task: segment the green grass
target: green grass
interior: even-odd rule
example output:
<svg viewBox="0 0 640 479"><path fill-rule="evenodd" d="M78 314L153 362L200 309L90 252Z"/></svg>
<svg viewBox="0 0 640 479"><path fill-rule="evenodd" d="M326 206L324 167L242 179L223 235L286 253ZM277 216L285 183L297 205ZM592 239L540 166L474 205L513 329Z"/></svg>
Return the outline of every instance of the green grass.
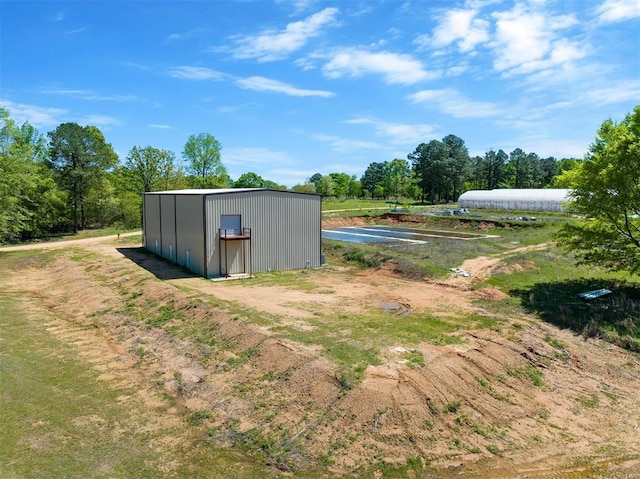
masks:
<svg viewBox="0 0 640 479"><path fill-rule="evenodd" d="M509 274L498 274L489 279L488 283L503 289L517 301L519 305L529 312L534 313L544 320L561 328L570 329L586 338L599 337L612 343L633 351L640 352L640 278L628 276L623 273L613 273L594 266L576 265L573 258L554 248L546 251L529 252L525 255L518 255L507 259L505 263L522 264L526 263L530 265L522 271ZM577 294L601 288L609 288L614 294L595 300L586 301L580 298ZM557 348L562 346L551 341L548 343Z"/></svg>
<svg viewBox="0 0 640 479"><path fill-rule="evenodd" d="M5 294L0 297L0 317L5 318L2 323L3 339L0 343L0 388L2 399L0 406L3 426L0 430L0 477L158 477L161 473L156 453L147 446L147 438L135 430L144 426L145 420L138 415L138 411L120 407L118 397L132 392L113 388L106 383L97 380L97 373L89 364L79 361L74 353L46 332L46 314L33 310L23 311L24 297Z"/></svg>
<svg viewBox="0 0 640 479"><path fill-rule="evenodd" d="M102 228L100 229L89 229L81 230L76 234L68 233L40 238L31 242L17 243L15 244L29 244L43 242L53 242L80 239L102 237L106 237L113 236L115 240L118 234L140 231L140 228ZM121 240L130 239L128 238L121 238Z"/></svg>
<svg viewBox="0 0 640 479"><path fill-rule="evenodd" d="M2 422L0 429L0 477L11 479L54 477L119 478L157 478L266 479L280 477L273 469L247 456L234 451L202 443L197 424L208 419L209 411L196 411L186 421L189 428L172 419L163 422L162 417L172 418L164 409L152 410L134 398L137 392L100 379L93 363L79 355L72 347L53 336L46 329L53 317L30 302L30 298L20 293L4 293L0 298L0 326L2 333L0 344L0 415ZM23 253L14 253L9 261L1 262L0 273L11 263L21 263ZM182 441L175 442L174 437L182 437ZM304 474L299 477L318 477Z"/></svg>
<svg viewBox="0 0 640 479"><path fill-rule="evenodd" d="M345 210L358 210L361 214L363 210L376 209L393 209L397 206L402 208L402 203L396 203L395 201L385 200L357 200L353 199L349 200L339 200L323 199L322 204L322 211Z"/></svg>

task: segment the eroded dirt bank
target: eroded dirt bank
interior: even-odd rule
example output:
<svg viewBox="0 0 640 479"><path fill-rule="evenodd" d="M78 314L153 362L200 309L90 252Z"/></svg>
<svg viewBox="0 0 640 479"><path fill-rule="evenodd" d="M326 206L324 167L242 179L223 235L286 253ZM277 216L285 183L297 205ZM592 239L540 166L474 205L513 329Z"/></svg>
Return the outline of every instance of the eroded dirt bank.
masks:
<svg viewBox="0 0 640 479"><path fill-rule="evenodd" d="M50 263L26 262L0 282L4 290L27 293L60 318L50 330L93 360L105 380L136 386L137 394L169 416L197 417L203 440L215 445L234 445L260 457L272 467L285 471L326 468L329 475L374 469L378 464L407 466L409 477L539 478L640 477L640 363L637 356L607 344L580 338L529 317L505 318L492 329L457 331L465 339L458 344L409 346L398 342L378 352L382 363L365 368L363 381L351 381L318 345L281 338L277 327L294 325L302 331L313 326L306 320L315 308L331 308L336 316L361 313L384 302L443 315L477 311L475 297L500 298L493 290L471 289L457 280L437 283L405 281L384 270L364 273L331 267L308 273L315 287L304 291L292 287L255 285L250 282L222 285L189 276L133 247L93 243L59 254ZM423 362L410 362L407 358L420 352ZM401 315L389 314L389 321L401 321Z"/></svg>

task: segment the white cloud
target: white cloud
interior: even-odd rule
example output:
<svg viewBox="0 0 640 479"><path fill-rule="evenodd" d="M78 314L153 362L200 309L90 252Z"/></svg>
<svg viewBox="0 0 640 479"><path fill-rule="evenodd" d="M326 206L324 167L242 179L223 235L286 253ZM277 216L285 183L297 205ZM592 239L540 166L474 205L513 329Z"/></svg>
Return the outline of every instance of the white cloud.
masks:
<svg viewBox="0 0 640 479"><path fill-rule="evenodd" d="M218 80L222 79L226 76L224 73L204 67L184 66L178 66L169 70L169 76L176 78L192 80Z"/></svg>
<svg viewBox="0 0 640 479"><path fill-rule="evenodd" d="M149 70L150 68L149 66L129 61L120 62L121 65L141 70Z"/></svg>
<svg viewBox="0 0 640 479"><path fill-rule="evenodd" d="M168 126L170 125L158 124L149 124L148 126L149 128L160 129L171 129L174 127Z"/></svg>
<svg viewBox="0 0 640 479"><path fill-rule="evenodd" d="M180 33L174 33L167 36L167 41L179 41L187 39L202 33L206 32L206 29L199 28Z"/></svg>
<svg viewBox="0 0 640 479"><path fill-rule="evenodd" d="M476 18L477 10L471 9L454 9L448 11L443 15L434 31L432 36L422 36L417 38L415 42L419 44L430 44L436 48L446 47L455 42L461 52L471 52L478 44L486 42L489 38L489 22L480 18Z"/></svg>
<svg viewBox="0 0 640 479"><path fill-rule="evenodd" d="M66 34L73 35L84 32L85 31L89 28L86 27L81 27L79 28L65 32Z"/></svg>
<svg viewBox="0 0 640 479"><path fill-rule="evenodd" d="M435 108L455 118L481 118L492 117L504 114L504 110L495 104L490 102L475 101L468 99L457 90L447 88L445 89L422 90L408 96L409 100L415 103L422 103Z"/></svg>
<svg viewBox="0 0 640 479"><path fill-rule="evenodd" d="M256 166L262 166L267 165L272 166L291 166L294 162L288 153L276 151L261 147L237 147L223 150L222 160L225 165L237 166L244 168L243 172L249 171Z"/></svg>
<svg viewBox="0 0 640 479"><path fill-rule="evenodd" d="M85 117L79 120L78 123L85 125L100 126L102 127L115 126L120 124L120 121L113 117L102 115L93 114Z"/></svg>
<svg viewBox="0 0 640 479"><path fill-rule="evenodd" d="M615 23L640 17L640 3L636 0L605 0L596 10L596 14L600 22L606 24L611 23Z"/></svg>
<svg viewBox="0 0 640 479"><path fill-rule="evenodd" d="M368 74L381 74L387 83L394 84L413 84L424 80L435 79L440 75L425 70L421 62L406 54L399 54L387 52L372 52L352 48L339 51L332 54L329 60L322 68L327 77L334 79L344 76L358 77Z"/></svg>
<svg viewBox="0 0 640 479"><path fill-rule="evenodd" d="M389 137L391 142L396 145L414 145L423 141L428 137L433 136L436 129L434 126L426 124L399 124L391 123L372 118L356 118L344 122L348 124L367 124L372 125L375 129L377 134L382 136Z"/></svg>
<svg viewBox="0 0 640 479"><path fill-rule="evenodd" d="M338 12L338 8L326 8L300 21L289 23L284 30L278 31L268 30L256 36L249 36L235 39L237 46L234 51L234 57L244 59L257 59L262 62L274 61L283 59L306 45L309 39L320 35L324 27L336 24L335 18Z"/></svg>
<svg viewBox="0 0 640 479"><path fill-rule="evenodd" d="M76 97L84 100L101 101L133 102L141 100L139 98L133 95L102 95L90 90L72 89L48 88L40 89L40 93Z"/></svg>
<svg viewBox="0 0 640 479"><path fill-rule="evenodd" d="M590 102L593 102L600 105L609 104L632 101L640 102L640 80L620 80L609 86L601 88L589 90L586 95Z"/></svg>
<svg viewBox="0 0 640 479"><path fill-rule="evenodd" d="M320 134L315 134L311 137L322 142L328 143L334 151L343 153L355 151L360 151L364 149L378 150L383 149L382 145L375 142L348 139L332 135Z"/></svg>
<svg viewBox="0 0 640 479"><path fill-rule="evenodd" d="M322 90L314 90L302 89L274 80L259 76L255 76L236 80L236 84L242 88L254 90L281 93L291 96L300 97L317 96L327 98L334 96L334 93Z"/></svg>
<svg viewBox="0 0 640 479"><path fill-rule="evenodd" d="M52 22L56 22L64 20L65 16L65 12L64 11L60 11L50 18L51 23Z"/></svg>
<svg viewBox="0 0 640 479"><path fill-rule="evenodd" d="M577 18L569 15L548 16L546 12L529 9L521 4L516 4L512 10L500 12L494 12L496 34L494 40L490 43L495 55L494 68L498 71L510 74L517 73L528 73L560 65L566 62L586 56L585 46L577 42L560 37L558 32L578 24Z"/></svg>
<svg viewBox="0 0 640 479"><path fill-rule="evenodd" d="M37 128L44 128L56 126L64 121L61 119L68 113L66 109L52 108L13 102L8 100L0 99L0 106L8 110L11 118L19 124L28 122L33 126Z"/></svg>

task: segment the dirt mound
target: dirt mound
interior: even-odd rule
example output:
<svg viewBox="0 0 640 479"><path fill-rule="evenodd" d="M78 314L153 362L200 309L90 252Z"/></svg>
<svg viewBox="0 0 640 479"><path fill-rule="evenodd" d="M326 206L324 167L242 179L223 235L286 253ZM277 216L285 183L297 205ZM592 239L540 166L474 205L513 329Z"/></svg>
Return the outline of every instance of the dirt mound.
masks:
<svg viewBox="0 0 640 479"><path fill-rule="evenodd" d="M279 338L278 327L293 325L303 332L313 326L304 320L319 307L332 309L339 314L355 314L392 304L403 310L424 311L433 316L481 311L473 298L501 299L503 293L488 287L477 289L401 279L390 269L361 272L327 268L307 273L315 288L305 291L279 286L263 286L240 282L222 285L192 277L160 281L150 271L163 262L148 256L145 270L107 245L89 245L81 262L64 253L46 267L27 266L2 282L14 291L27 291L62 320L51 332L65 339L64 321L74 327L73 345L83 354L91 354L97 337L113 353L93 359L105 380L132 383L154 408L165 403L166 414L205 411L202 434L219 446L238 445L284 471L323 465L336 475L381 465L410 466L416 475L434 467L440 477L456 477L462 468L478 477L540 477L573 477L595 464L608 474L613 470L638 471L640 408L640 365L637 356L598 341L586 341L525 316L498 323L494 329L457 331L459 341L450 345L390 345L379 353L383 363L366 367L361 381L345 373L319 346ZM485 274L499 262L494 258L463 264L476 275ZM83 342L77 334L91 336L92 341Z"/></svg>

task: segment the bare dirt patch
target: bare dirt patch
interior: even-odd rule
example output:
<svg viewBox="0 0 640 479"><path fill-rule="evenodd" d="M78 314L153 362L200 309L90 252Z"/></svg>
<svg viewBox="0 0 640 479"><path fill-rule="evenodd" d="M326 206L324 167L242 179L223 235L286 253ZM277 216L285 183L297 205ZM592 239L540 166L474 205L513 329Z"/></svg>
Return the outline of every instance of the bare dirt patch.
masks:
<svg viewBox="0 0 640 479"><path fill-rule="evenodd" d="M265 462L284 471L325 466L334 475L382 464L402 466L411 458L421 458L411 464L424 473L427 463L435 477L516 478L639 477L640 363L637 356L596 340L587 341L527 316L514 318L493 329L460 331L464 342L442 347L426 343L381 351L382 364L366 367L363 382L348 384L320 347L279 338L269 325L294 324L304 331L309 317L319 310L345 314L365 313L372 308L402 308L425 311L437 316L479 311L473 299L479 296L499 300L502 293L494 289L470 287L500 264L500 258L479 258L460 266L474 274L469 278L453 277L445 282L406 281L389 269L362 271L331 267L310 271L306 279L314 285L305 289L238 282L221 284L194 277L160 280L148 270L173 267L148 255L135 262L119 253L115 244L91 242L80 245L88 256L79 261L66 252L46 267L27 266L2 279L2 286L16 292L27 292L60 318L49 330L95 362L104 380L137 384L138 395L155 407L166 401L166 419L160 414L157 421L174 421L177 413L210 411L201 422L213 447L242 443L251 453L265 454L254 442L259 435L271 444ZM224 305L230 301L264 314L266 326L250 325ZM407 354L419 354L425 365L407 363ZM555 348L544 339L550 336L557 340ZM163 320L168 307L172 316Z"/></svg>

